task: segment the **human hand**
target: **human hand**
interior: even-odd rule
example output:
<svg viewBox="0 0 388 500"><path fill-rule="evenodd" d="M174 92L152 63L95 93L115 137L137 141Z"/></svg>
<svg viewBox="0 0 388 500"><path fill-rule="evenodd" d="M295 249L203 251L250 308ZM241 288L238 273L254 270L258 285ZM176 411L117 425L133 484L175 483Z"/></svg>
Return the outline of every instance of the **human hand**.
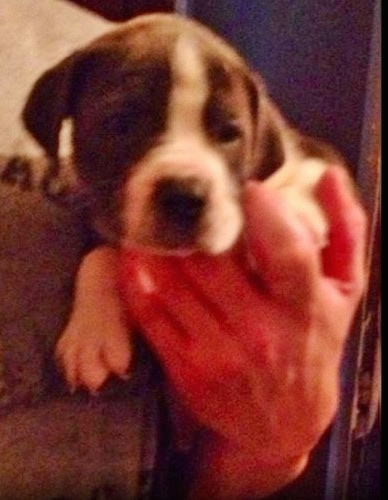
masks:
<svg viewBox="0 0 388 500"><path fill-rule="evenodd" d="M279 194L258 183L250 183L245 191L246 231L246 244L257 268L249 271L243 245L229 254L214 258L198 255L187 258L178 258L129 254L125 258L125 273L131 284L126 291L131 310L160 359L173 386L187 407L199 423L227 441L247 450L263 465L280 464L308 454L333 418L338 404L338 377L343 348L364 284L364 262L366 223L364 214L348 185L348 181L339 169L333 167L324 175L317 189L317 195L330 224L329 245L321 251L304 225L287 207Z"/></svg>

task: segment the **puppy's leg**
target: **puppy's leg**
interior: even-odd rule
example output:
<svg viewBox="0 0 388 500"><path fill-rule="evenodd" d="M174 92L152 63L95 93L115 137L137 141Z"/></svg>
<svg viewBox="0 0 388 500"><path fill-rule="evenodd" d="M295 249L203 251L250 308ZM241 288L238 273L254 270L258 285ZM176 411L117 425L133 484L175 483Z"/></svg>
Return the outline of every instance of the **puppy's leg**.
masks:
<svg viewBox="0 0 388 500"><path fill-rule="evenodd" d="M124 378L128 370L132 355L130 340L130 327L126 318L123 304L120 298L117 286L117 252L111 248L105 247L99 247L88 254L82 262L77 277L73 309L69 322L57 345L56 352L58 360L62 366L68 383L73 390L82 385L91 391L97 391L102 385L111 373Z"/></svg>

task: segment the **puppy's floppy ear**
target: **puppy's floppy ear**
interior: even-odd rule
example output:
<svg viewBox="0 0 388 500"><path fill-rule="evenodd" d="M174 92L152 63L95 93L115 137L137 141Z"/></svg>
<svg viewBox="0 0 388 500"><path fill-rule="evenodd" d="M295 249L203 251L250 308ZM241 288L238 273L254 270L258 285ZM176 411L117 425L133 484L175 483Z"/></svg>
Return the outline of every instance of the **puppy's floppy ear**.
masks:
<svg viewBox="0 0 388 500"><path fill-rule="evenodd" d="M279 168L285 162L285 152L284 143L287 132L291 129L288 124L274 103L269 95L265 84L261 76L253 72L252 79L255 90L257 94L256 103L256 129L254 149L255 149L255 177L259 179L265 179ZM256 102L251 96L251 103Z"/></svg>
<svg viewBox="0 0 388 500"><path fill-rule="evenodd" d="M59 140L59 134L62 122L66 117L70 115L72 87L73 76L76 64L79 59L79 54L75 53L67 58L57 65L43 74L37 81L29 95L22 114L23 121L26 128L51 157L56 157L58 152Z"/></svg>

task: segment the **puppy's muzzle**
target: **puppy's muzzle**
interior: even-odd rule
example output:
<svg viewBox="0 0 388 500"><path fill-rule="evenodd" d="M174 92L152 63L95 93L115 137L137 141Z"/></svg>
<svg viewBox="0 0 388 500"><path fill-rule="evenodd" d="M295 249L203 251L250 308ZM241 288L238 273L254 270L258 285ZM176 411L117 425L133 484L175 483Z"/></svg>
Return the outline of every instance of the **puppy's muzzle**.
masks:
<svg viewBox="0 0 388 500"><path fill-rule="evenodd" d="M174 246L190 245L195 239L200 229L203 217L205 213L208 202L208 187L205 180L194 177L182 178L167 177L158 181L154 190L153 199L154 213L157 214L157 224L159 236L161 240L167 241Z"/></svg>
<svg viewBox="0 0 388 500"><path fill-rule="evenodd" d="M203 144L174 141L154 150L135 166L128 178L124 192L122 245L129 248L135 247L154 252L181 255L199 251L209 254L218 254L227 250L234 244L242 230L243 219L239 194L239 186L233 180L223 159L212 149Z"/></svg>

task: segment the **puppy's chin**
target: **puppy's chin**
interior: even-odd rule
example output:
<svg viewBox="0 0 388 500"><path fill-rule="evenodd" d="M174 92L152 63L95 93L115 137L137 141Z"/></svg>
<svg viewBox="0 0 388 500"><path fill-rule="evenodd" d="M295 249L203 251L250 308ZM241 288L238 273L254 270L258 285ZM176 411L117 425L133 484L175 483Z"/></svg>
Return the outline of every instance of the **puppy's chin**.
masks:
<svg viewBox="0 0 388 500"><path fill-rule="evenodd" d="M227 251L234 245L243 229L243 215L241 205L239 181L234 178L222 158L206 144L187 143L178 141L163 146L151 153L134 167L123 190L124 196L121 217L123 229L122 246L136 248L142 251L161 254L186 256L198 252L211 255L217 255Z"/></svg>
<svg viewBox="0 0 388 500"><path fill-rule="evenodd" d="M129 251L134 251L138 253L141 253L153 255L177 257L183 258L191 256L201 251L197 248L193 247L169 248L158 245L147 244L141 243L134 243L130 241L124 240L121 245L124 250Z"/></svg>
<svg viewBox="0 0 388 500"><path fill-rule="evenodd" d="M212 255L219 255L228 251L232 248L238 239L240 232L235 229L221 238L213 236L205 236L191 245L181 245L175 246L164 245L150 239L144 240L140 240L124 238L121 242L121 247L125 250L130 250L138 252L166 256L187 257L197 253Z"/></svg>
<svg viewBox="0 0 388 500"><path fill-rule="evenodd" d="M230 203L225 205L224 209L216 215L209 211L204 220L201 228L198 232L195 237L186 240L177 238L169 237L165 233L155 230L154 224L145 222L132 231L128 227L126 234L121 241L121 245L124 249L153 254L171 256L186 257L198 253L210 255L218 255L228 251L233 247L241 235L243 228L243 216L241 210L237 203Z"/></svg>

